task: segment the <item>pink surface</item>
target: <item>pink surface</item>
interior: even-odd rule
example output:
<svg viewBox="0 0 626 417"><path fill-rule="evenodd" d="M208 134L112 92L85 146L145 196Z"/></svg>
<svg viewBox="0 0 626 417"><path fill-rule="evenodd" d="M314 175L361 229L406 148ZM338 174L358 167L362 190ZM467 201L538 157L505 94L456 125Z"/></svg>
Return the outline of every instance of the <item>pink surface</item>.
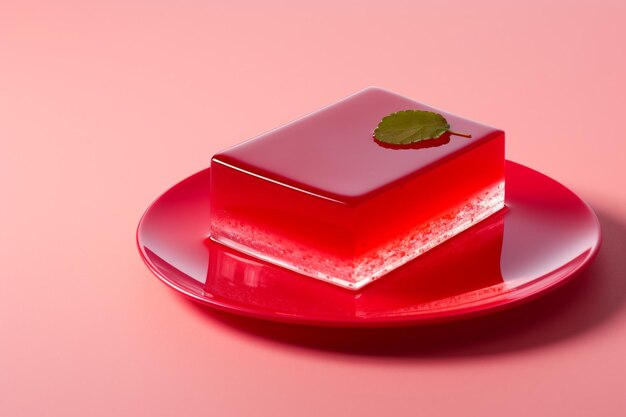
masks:
<svg viewBox="0 0 626 417"><path fill-rule="evenodd" d="M3 301L0 305L0 416L220 415L305 416L344 415L618 416L626 414L625 382L626 316L626 204L623 127L626 62L624 50L626 7L622 2L526 2L515 5L493 1L381 3L322 1L300 7L285 1L255 3L147 2L7 2L0 3L0 185L3 195L0 213ZM592 268L566 287L529 305L491 317L439 327L378 332L304 329L240 319L204 310L169 291L151 275L138 256L133 238L137 221L148 204L170 185L207 166L212 153L289 121L369 85L379 85L452 112L506 129L508 157L552 176L583 196L596 210L604 227L604 246Z"/></svg>

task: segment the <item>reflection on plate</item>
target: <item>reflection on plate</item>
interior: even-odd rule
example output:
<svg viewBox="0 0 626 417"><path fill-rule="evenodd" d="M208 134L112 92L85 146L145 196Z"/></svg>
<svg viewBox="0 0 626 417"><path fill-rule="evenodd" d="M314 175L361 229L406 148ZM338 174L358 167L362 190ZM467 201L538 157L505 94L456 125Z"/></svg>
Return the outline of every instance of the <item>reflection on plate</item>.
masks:
<svg viewBox="0 0 626 417"><path fill-rule="evenodd" d="M600 243L600 227L594 212L571 191L553 180L524 166L507 161L506 184L506 210L491 217L362 289L355 292L313 279L245 255L209 240L210 201L208 192L210 169L199 172L173 187L151 205L139 224L137 239L141 255L150 269L169 286L201 303L223 310L265 319L326 326L395 326L446 320L493 311L532 299L572 277L594 258Z"/></svg>

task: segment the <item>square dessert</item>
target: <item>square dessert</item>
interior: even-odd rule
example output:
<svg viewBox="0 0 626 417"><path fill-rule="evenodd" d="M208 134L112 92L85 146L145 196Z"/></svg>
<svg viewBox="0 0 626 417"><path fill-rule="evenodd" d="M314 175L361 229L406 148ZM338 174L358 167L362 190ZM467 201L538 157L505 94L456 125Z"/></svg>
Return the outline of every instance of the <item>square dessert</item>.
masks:
<svg viewBox="0 0 626 417"><path fill-rule="evenodd" d="M504 207L504 132L433 108L379 88L368 88L321 110L217 154L212 158L210 194L211 204L211 239L240 251L309 276L328 281L346 288L358 289L486 218ZM471 138L445 134L439 138L421 142L418 146L387 146L373 139L373 133L382 118L392 113L408 109L433 111L443 115L453 130L470 134Z"/></svg>

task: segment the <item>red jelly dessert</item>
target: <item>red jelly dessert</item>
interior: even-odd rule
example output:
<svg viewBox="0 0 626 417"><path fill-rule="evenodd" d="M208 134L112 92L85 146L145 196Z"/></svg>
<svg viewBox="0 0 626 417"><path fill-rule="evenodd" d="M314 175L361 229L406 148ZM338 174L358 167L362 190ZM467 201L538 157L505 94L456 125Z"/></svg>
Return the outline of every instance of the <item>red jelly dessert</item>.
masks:
<svg viewBox="0 0 626 417"><path fill-rule="evenodd" d="M378 88L368 88L339 102L270 132L219 153L211 159L211 239L238 250L309 276L352 289L360 288L484 219L504 207L504 132L424 105L409 99ZM470 134L471 138L446 135L430 143L438 146L396 147L382 146L371 136L382 118L391 113L408 109L434 111L444 116L453 130Z"/></svg>

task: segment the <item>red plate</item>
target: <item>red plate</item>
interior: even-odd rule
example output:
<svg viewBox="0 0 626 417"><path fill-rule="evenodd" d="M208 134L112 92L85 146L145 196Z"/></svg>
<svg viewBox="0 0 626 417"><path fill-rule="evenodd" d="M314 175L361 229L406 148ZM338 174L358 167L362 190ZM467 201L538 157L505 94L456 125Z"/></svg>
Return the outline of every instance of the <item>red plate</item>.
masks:
<svg viewBox="0 0 626 417"><path fill-rule="evenodd" d="M506 174L506 212L497 214L356 292L301 275L216 244L208 239L210 214L209 188L210 168L195 174L171 188L150 206L139 223L137 240L141 256L154 274L169 286L200 303L225 311L263 319L322 326L377 327L412 325L458 318L491 312L529 300L554 288L574 276L592 261L599 249L601 238L600 225L591 208L571 191L548 177L521 165L507 161Z"/></svg>

